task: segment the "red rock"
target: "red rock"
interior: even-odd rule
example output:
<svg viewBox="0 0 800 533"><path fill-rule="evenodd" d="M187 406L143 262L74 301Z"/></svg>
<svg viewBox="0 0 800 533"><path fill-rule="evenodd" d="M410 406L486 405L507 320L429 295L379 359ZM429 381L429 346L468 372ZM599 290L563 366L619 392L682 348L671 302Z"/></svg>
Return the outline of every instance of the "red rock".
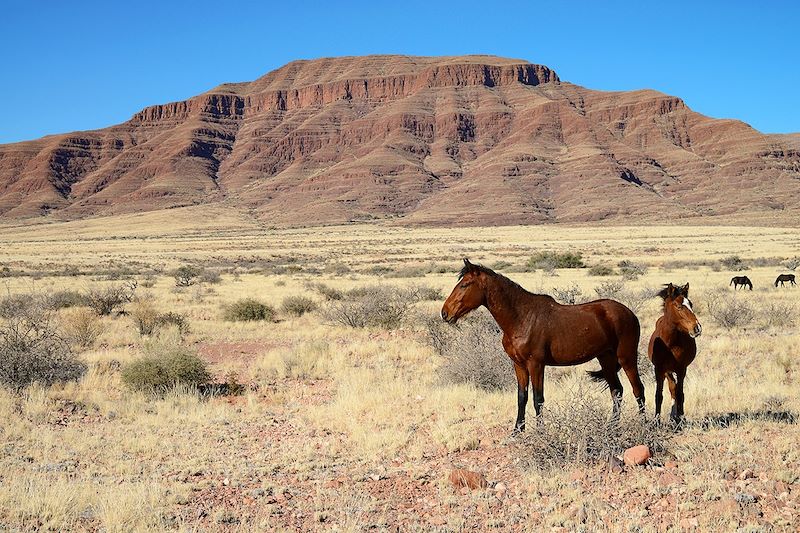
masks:
<svg viewBox="0 0 800 533"><path fill-rule="evenodd" d="M252 82L225 84L187 100L146 107L124 123L103 129L49 136L42 139L0 146L0 216L11 218L55 212L60 217L81 217L225 201L275 224L315 224L402 216L411 223L481 225L608 220L650 221L721 215L727 221L766 216L771 224L794 223L800 203L800 136L762 134L740 121L712 119L691 111L681 99L653 91L601 92L562 82L548 66L490 56L431 57L367 56L294 61Z"/></svg>
<svg viewBox="0 0 800 533"><path fill-rule="evenodd" d="M452 486L457 489L462 488L475 489L488 487L488 483L484 475L479 473L463 469L454 469L449 476L449 480Z"/></svg>
<svg viewBox="0 0 800 533"><path fill-rule="evenodd" d="M625 450L623 457L623 461L625 465L630 466L644 465L651 457L650 449L645 445L638 445Z"/></svg>
<svg viewBox="0 0 800 533"><path fill-rule="evenodd" d="M678 467L678 463L675 461L666 461L664 465L665 468L670 469L675 469Z"/></svg>

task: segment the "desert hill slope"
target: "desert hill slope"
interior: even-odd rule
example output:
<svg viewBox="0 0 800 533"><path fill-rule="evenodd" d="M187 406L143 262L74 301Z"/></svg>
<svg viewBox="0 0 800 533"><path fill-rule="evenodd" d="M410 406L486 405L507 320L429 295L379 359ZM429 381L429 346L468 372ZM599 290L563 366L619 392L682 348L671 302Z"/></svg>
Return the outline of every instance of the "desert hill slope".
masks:
<svg viewBox="0 0 800 533"><path fill-rule="evenodd" d="M551 222L700 220L797 222L800 218L800 139L797 135L765 135L740 121L712 119L691 111L681 99L652 91L600 92L561 81L551 68L522 61L488 56L430 57L368 56L294 61L252 82L225 84L187 100L144 108L125 123L99 130L71 133L0 146L0 218L18 218L49 214L59 219L125 213L217 202L242 208L273 224L300 225L392 218L415 224L505 224Z"/></svg>

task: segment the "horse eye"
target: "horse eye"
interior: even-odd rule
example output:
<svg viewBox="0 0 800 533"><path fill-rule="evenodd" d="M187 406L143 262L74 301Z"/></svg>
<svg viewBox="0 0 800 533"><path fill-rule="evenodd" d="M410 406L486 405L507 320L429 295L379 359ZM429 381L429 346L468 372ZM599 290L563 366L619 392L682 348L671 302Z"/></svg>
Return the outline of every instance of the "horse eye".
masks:
<svg viewBox="0 0 800 533"><path fill-rule="evenodd" d="M463 288L467 288L471 283L472 282L466 282L468 283L464 283L459 287Z"/></svg>

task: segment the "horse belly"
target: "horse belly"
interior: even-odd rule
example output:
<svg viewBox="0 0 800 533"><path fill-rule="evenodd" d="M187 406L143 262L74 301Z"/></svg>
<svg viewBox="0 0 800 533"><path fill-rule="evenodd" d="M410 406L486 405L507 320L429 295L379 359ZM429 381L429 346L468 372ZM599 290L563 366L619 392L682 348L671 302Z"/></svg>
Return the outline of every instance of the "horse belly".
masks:
<svg viewBox="0 0 800 533"><path fill-rule="evenodd" d="M568 340L562 340L551 343L550 351L545 360L546 364L552 366L570 366L585 363L604 353L615 350L615 346L605 333L598 328L591 328L587 327L570 336Z"/></svg>

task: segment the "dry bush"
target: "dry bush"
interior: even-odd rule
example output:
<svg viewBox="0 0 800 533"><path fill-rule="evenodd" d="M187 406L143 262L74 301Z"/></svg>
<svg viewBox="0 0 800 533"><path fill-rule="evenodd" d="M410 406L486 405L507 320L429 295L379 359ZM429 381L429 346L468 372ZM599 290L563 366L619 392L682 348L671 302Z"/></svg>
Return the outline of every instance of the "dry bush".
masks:
<svg viewBox="0 0 800 533"><path fill-rule="evenodd" d="M558 301L563 304L567 304L572 305L586 301L586 299L581 290L574 282L571 286L564 288L553 287L552 296Z"/></svg>
<svg viewBox="0 0 800 533"><path fill-rule="evenodd" d="M344 296L343 292L339 290L320 282L310 282L306 284L307 288L315 291L322 295L325 300L341 300Z"/></svg>
<svg viewBox="0 0 800 533"><path fill-rule="evenodd" d="M73 344L83 348L89 348L93 346L97 339L103 331L103 325L97 314L91 310L85 307L70 310L62 315L63 328L66 336Z"/></svg>
<svg viewBox="0 0 800 533"><path fill-rule="evenodd" d="M624 409L617 421L612 420L610 396L592 394L583 386L579 385L566 392L568 400L545 404L541 421L528 420L529 430L519 438L519 445L524 450L523 462L530 467L542 470L562 468L568 464L586 465L607 461L610 457L621 455L624 450L634 445L645 444L655 453L663 452L672 434L668 427L638 414L634 409Z"/></svg>
<svg viewBox="0 0 800 533"><path fill-rule="evenodd" d="M176 387L199 387L210 382L211 376L206 367L206 362L184 346L156 343L147 347L147 355L125 366L122 371L122 380L130 389L158 394L163 393Z"/></svg>
<svg viewBox="0 0 800 533"><path fill-rule="evenodd" d="M782 263L782 267L783 266L788 269L793 271L797 269L800 264L800 257L794 257L792 258L787 260Z"/></svg>
<svg viewBox="0 0 800 533"><path fill-rule="evenodd" d="M704 296L705 303L709 314L716 323L721 326L730 329L738 327L744 327L753 322L756 314L754 308L740 296L734 295L724 291L707 292Z"/></svg>
<svg viewBox="0 0 800 533"><path fill-rule="evenodd" d="M431 346L444 359L437 372L443 383L468 383L485 390L511 389L516 381L512 362L502 347L502 333L493 318L487 311L480 309L463 318L455 326L447 324L440 319L431 317L426 323Z"/></svg>
<svg viewBox="0 0 800 533"><path fill-rule="evenodd" d="M573 268L581 268L585 267L581 253L567 252L563 253L548 251L539 252L530 257L526 265L530 269L542 269L546 271L558 268L568 269Z"/></svg>
<svg viewBox="0 0 800 533"><path fill-rule="evenodd" d="M54 310L58 310L73 307L82 307L88 305L87 299L85 295L79 292L70 290L60 290L44 295L43 298L44 305L48 308Z"/></svg>
<svg viewBox="0 0 800 533"><path fill-rule="evenodd" d="M104 316L109 315L116 310L120 310L127 303L131 302L134 297L137 284L134 280L126 283L110 285L103 288L95 287L88 290L86 294L86 304L94 310L97 315Z"/></svg>
<svg viewBox="0 0 800 533"><path fill-rule="evenodd" d="M719 263L721 267L727 270L734 271L740 271L744 270L748 267L740 257L735 255L732 255L727 257L720 260Z"/></svg>
<svg viewBox="0 0 800 533"><path fill-rule="evenodd" d="M629 260L621 260L618 264L623 279L633 281L646 274L647 268L645 265L637 264Z"/></svg>
<svg viewBox="0 0 800 533"><path fill-rule="evenodd" d="M397 329L409 314L413 306L418 301L413 290L384 285L371 285L353 289L349 291L344 299L330 301L323 309L323 317L330 322L356 328L375 327L390 329Z"/></svg>
<svg viewBox="0 0 800 533"><path fill-rule="evenodd" d="M160 313L151 300L139 300L130 306L128 312L136 327L140 335L147 336L157 333L162 326L173 325L177 327L180 335L185 335L188 331L188 324L184 315L174 312Z"/></svg>
<svg viewBox="0 0 800 533"><path fill-rule="evenodd" d="M796 323L797 308L794 304L770 301L766 305L762 311L766 327L793 327Z"/></svg>
<svg viewBox="0 0 800 533"><path fill-rule="evenodd" d="M223 314L224 319L228 321L275 321L275 310L270 306L252 298L245 298L232 303L224 307Z"/></svg>
<svg viewBox="0 0 800 533"><path fill-rule="evenodd" d="M14 390L20 390L36 382L47 387L58 382L75 381L81 378L87 369L87 365L75 357L68 344L56 329L52 314L42 306L40 301L29 300L27 305L18 307L13 315L7 316L0 326L0 384Z"/></svg>
<svg viewBox="0 0 800 533"><path fill-rule="evenodd" d="M440 289L426 285L414 285L408 288L409 296L412 300L417 302L428 301L436 301L443 300L444 297Z"/></svg>
<svg viewBox="0 0 800 533"><path fill-rule="evenodd" d="M281 310L286 314L298 317L313 311L317 308L317 303L310 298L303 296L287 296L282 300Z"/></svg>
<svg viewBox="0 0 800 533"><path fill-rule="evenodd" d="M222 282L221 274L219 270L212 270L202 269L197 278L200 283L209 284L218 284Z"/></svg>

